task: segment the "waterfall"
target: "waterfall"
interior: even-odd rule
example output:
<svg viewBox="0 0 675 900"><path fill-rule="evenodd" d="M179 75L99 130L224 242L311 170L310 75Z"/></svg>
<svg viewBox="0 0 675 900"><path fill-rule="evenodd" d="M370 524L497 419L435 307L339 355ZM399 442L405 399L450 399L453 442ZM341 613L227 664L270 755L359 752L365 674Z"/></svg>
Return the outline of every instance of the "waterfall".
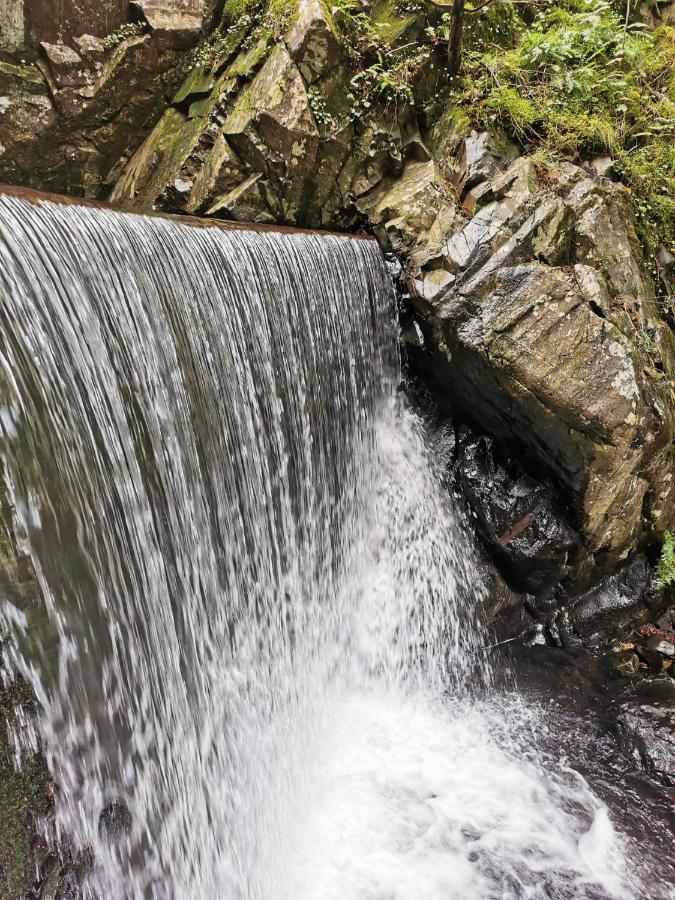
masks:
<svg viewBox="0 0 675 900"><path fill-rule="evenodd" d="M538 716L515 696L494 697L477 614L481 590L467 527L443 485L442 452L430 453L422 425L399 397L395 296L377 244L339 236L199 228L168 219L0 196L0 415L3 459L18 523L40 582L42 609L24 611L28 626L15 636L15 663L28 675L42 704L41 733L59 789L56 826L75 846L93 849L94 869L84 889L92 897L181 897L259 900L438 900L503 897L624 897L629 893L622 846L603 805L583 779L537 749ZM102 809L123 802L131 810L131 826L113 839L99 823ZM7 619L22 619L4 604Z"/></svg>

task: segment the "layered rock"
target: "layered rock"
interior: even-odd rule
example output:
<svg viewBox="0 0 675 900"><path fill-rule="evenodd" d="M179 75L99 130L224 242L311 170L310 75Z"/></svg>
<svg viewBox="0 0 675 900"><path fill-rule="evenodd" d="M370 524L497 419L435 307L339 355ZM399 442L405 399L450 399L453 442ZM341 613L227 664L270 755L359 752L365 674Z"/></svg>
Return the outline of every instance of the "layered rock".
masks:
<svg viewBox="0 0 675 900"><path fill-rule="evenodd" d="M473 215L455 222L443 242L432 230L418 235L410 249L410 287L427 346L422 363L459 407L488 432L517 447L549 473L561 490L584 544L578 576L592 578L595 570L606 571L635 551L649 531L670 528L675 518L675 488L673 481L674 362L672 333L661 319L652 288L641 270L631 229L631 210L625 189L567 164L541 178L530 159L519 158L482 183L460 188L460 202L473 190Z"/></svg>

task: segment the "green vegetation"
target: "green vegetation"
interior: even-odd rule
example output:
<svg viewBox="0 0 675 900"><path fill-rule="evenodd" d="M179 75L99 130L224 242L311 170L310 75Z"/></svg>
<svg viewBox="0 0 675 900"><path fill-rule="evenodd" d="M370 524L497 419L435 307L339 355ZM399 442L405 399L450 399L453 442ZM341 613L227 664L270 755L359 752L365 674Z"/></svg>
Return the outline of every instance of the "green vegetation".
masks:
<svg viewBox="0 0 675 900"><path fill-rule="evenodd" d="M664 535L660 558L656 568L657 585L659 589L664 589L675 584L675 544L672 534L667 530Z"/></svg>
<svg viewBox="0 0 675 900"><path fill-rule="evenodd" d="M291 22L298 5L292 0L226 0L223 9L221 21L221 28L226 31L230 29L244 30L251 35L254 30L264 30L274 37L282 35Z"/></svg>
<svg viewBox="0 0 675 900"><path fill-rule="evenodd" d="M511 3L496 3L483 18L485 27L467 35L464 71L460 86L461 98L477 124L503 128L525 147L536 146L553 159L578 159L606 153L613 157L615 171L633 190L636 197L639 236L649 257L660 242L672 247L675 237L675 29L663 26L650 33L641 24L626 25L616 8L598 0L540 0L533 21L517 23Z"/></svg>
<svg viewBox="0 0 675 900"><path fill-rule="evenodd" d="M643 24L625 23L625 7L598 0L533 0L524 4L510 0L466 0L464 8L462 71L454 80L448 75L448 46L452 30L451 6L424 0L375 0L367 14L355 0L326 0L325 12L348 56L348 66L339 84L339 98L334 98L335 79L311 87L310 105L321 128L328 132L344 122L400 115L412 108L428 123L451 106L474 126L502 130L548 166L564 159L579 162L597 155L612 156L612 175L623 180L634 192L638 233L647 261L652 259L659 244L675 250L675 29L664 25L650 32ZM296 0L225 0L220 27L195 51L195 68L218 72L231 53L260 43L262 50L288 30L297 9Z"/></svg>
<svg viewBox="0 0 675 900"><path fill-rule="evenodd" d="M143 31L142 25L138 23L128 23L121 26L103 39L103 43L106 49L113 49L127 39L140 35Z"/></svg>

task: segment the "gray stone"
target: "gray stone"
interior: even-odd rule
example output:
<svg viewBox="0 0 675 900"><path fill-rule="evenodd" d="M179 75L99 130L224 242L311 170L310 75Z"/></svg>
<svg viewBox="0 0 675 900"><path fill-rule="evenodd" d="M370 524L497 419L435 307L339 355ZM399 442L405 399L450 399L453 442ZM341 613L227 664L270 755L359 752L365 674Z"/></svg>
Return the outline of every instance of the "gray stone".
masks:
<svg viewBox="0 0 675 900"><path fill-rule="evenodd" d="M652 775L664 780L668 784L675 785L675 710L657 705L647 705L627 704L622 707L617 720L624 742L628 749L637 752L646 770Z"/></svg>
<svg viewBox="0 0 675 900"><path fill-rule="evenodd" d="M306 83L310 84L338 63L341 57L341 52L333 26L328 17L320 0L300 0L296 19L286 38L286 44Z"/></svg>
<svg viewBox="0 0 675 900"><path fill-rule="evenodd" d="M636 610L644 600L649 587L650 570L647 560L640 555L618 573L608 577L593 588L576 598L572 612L572 616L576 628L583 637L604 628L614 631L623 623L634 620Z"/></svg>

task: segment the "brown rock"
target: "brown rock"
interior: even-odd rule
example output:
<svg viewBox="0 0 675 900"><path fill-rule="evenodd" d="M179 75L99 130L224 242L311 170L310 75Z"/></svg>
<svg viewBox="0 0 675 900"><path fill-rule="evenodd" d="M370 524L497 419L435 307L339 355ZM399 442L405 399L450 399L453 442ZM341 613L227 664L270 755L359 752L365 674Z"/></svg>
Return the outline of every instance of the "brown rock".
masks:
<svg viewBox="0 0 675 900"><path fill-rule="evenodd" d="M64 44L51 44L43 41L40 45L47 59L50 73L54 82L58 88L83 86L91 81L91 72L76 51Z"/></svg>

